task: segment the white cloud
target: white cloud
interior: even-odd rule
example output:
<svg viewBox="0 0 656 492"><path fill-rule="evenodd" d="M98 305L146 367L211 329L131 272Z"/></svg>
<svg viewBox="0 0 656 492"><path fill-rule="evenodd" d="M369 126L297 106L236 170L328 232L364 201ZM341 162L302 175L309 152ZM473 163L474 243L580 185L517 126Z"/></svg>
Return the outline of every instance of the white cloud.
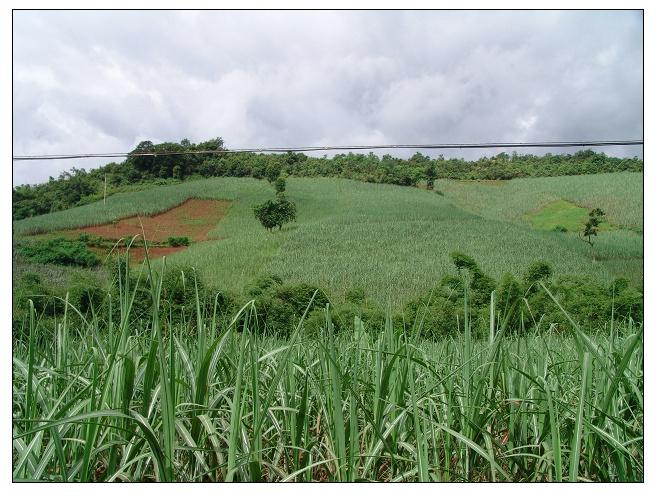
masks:
<svg viewBox="0 0 656 492"><path fill-rule="evenodd" d="M642 135L642 14L633 12L203 12L133 12L17 11L14 15L14 154L94 152L130 150L141 140L163 141L187 138L196 141L222 136L229 147L450 142L506 140L564 140L638 137ZM14 163L14 182L40 182L68 167L97 166L103 161ZM642 152L639 148L603 149L629 155ZM467 157L481 155L478 151L458 154Z"/></svg>

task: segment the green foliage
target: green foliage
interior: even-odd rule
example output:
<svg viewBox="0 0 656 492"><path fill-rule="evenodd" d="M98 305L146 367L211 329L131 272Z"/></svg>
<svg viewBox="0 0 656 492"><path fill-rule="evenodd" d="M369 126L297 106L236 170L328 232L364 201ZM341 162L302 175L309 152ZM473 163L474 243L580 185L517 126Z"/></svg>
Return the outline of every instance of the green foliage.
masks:
<svg viewBox="0 0 656 492"><path fill-rule="evenodd" d="M39 263L49 263L61 265L76 265L86 267L90 267L98 265L100 261L96 255L87 249L84 243L80 241L73 241L59 237L46 241L38 241L28 242L18 246L17 250L22 256L31 261Z"/></svg>
<svg viewBox="0 0 656 492"><path fill-rule="evenodd" d="M267 201L259 205L253 207L254 215L267 230L271 231L273 228L282 224L277 202L272 200L267 200Z"/></svg>
<svg viewBox="0 0 656 492"><path fill-rule="evenodd" d="M641 173L644 163L638 158L615 158L589 151L582 151L572 155L548 155L542 156L500 154L494 157L483 157L473 162L460 159L445 159L441 156L433 160L419 153L406 160L386 155L338 154L330 159L310 157L299 153L273 154L232 153L217 155L209 154L168 155L172 152L220 150L224 148L222 138L217 138L194 145L184 138L180 143L166 142L159 144L143 141L131 152L123 163L110 163L90 171L73 168L47 183L36 185L21 185L14 188L12 195L14 220L66 209L103 199L105 178L107 178L108 196L126 190L131 186L146 187L178 180L221 176L266 178L273 184L283 172L291 176L304 177L340 177L368 182L413 186L424 180L430 190L435 179L480 180L505 180L526 177L554 176L628 171Z"/></svg>
<svg viewBox="0 0 656 492"><path fill-rule="evenodd" d="M262 204L254 207L253 209L255 216L267 230L271 230L277 226L280 230L284 224L295 220L296 216L296 209L295 204L287 199L283 193L279 193L276 200L268 200Z"/></svg>
<svg viewBox="0 0 656 492"><path fill-rule="evenodd" d="M71 276L67 290L69 297L69 302L83 313L90 312L92 305L98 314L101 310L105 305L107 293L102 283L97 276L88 273L78 272Z"/></svg>
<svg viewBox="0 0 656 492"><path fill-rule="evenodd" d="M480 269L475 261L472 257L457 251L453 251L455 252L450 253L451 260L460 273L461 270L467 270L473 273L480 270Z"/></svg>
<svg viewBox="0 0 656 492"><path fill-rule="evenodd" d="M38 314L53 315L58 314L62 311L63 305L59 305L52 299L53 291L44 284L41 277L37 274L29 272L22 275L14 285L13 294L14 303L13 308L13 318L21 318L28 314L29 300L33 302L34 308Z"/></svg>
<svg viewBox="0 0 656 492"><path fill-rule="evenodd" d="M593 261L595 261L596 257L594 249L594 243L592 239L593 236L597 236L598 229L605 216L605 212L599 208L594 208L591 212L590 210L588 221L584 224L584 228L582 232L582 240L588 243L590 247Z"/></svg>
<svg viewBox="0 0 656 492"><path fill-rule="evenodd" d="M365 302L366 294L363 288L352 288L345 293L345 297L346 301L356 305L360 305Z"/></svg>
<svg viewBox="0 0 656 492"><path fill-rule="evenodd" d="M266 328L267 333L282 336L288 336L296 323L303 314L314 295L314 302L311 310L322 309L329 302L324 292L316 286L304 283L292 284L285 284L278 276L265 276L255 280L246 290L247 296L255 300L255 305L257 313L257 325L261 331Z"/></svg>
<svg viewBox="0 0 656 492"><path fill-rule="evenodd" d="M197 292L204 306L207 299L206 293L205 282L195 268L187 266L183 266L166 270L162 279L162 297L165 306L177 315L183 312L187 319L195 319L196 293Z"/></svg>
<svg viewBox="0 0 656 492"><path fill-rule="evenodd" d="M190 242L189 238L185 236L176 237L172 236L168 237L166 241L169 246L174 247L185 246L189 246Z"/></svg>
<svg viewBox="0 0 656 492"><path fill-rule="evenodd" d="M280 177L282 170L282 163L275 161L269 163L266 167L265 175L268 181L273 184L277 182Z"/></svg>
<svg viewBox="0 0 656 492"><path fill-rule="evenodd" d="M273 184L277 194L280 194L285 192L286 188L286 179L281 176L275 180Z"/></svg>
<svg viewBox="0 0 656 492"><path fill-rule="evenodd" d="M602 221L605 214L601 209L596 208L590 211L588 221L584 224L584 228L583 235L589 242L592 236L596 236L598 231L599 226Z"/></svg>
<svg viewBox="0 0 656 492"><path fill-rule="evenodd" d="M553 270L552 266L548 263L543 261L539 261L533 263L529 265L524 276L524 281L527 286L542 281L546 280L553 274Z"/></svg>
<svg viewBox="0 0 656 492"><path fill-rule="evenodd" d="M87 233L81 233L78 237L78 241L82 242L88 246L99 247L103 244L106 240L99 236L95 236Z"/></svg>
<svg viewBox="0 0 656 492"><path fill-rule="evenodd" d="M474 340L467 330L441 337L441 323L434 322L427 341L413 335L422 328L422 307L415 319L373 315L362 330L367 309L315 310L309 320L293 319L285 337L254 321L256 309L250 303L236 308L241 313L234 319L214 319L215 308L201 313L198 320L171 318L151 271L148 279L152 303L149 313L135 312L125 299L118 299L118 314L84 315L83 331L74 324L79 315L60 317L56 326L32 315L22 326L25 336L12 338L12 475L15 481L84 482L144 481L179 482L310 482L329 478L333 481L558 482L569 476L569 481L640 482L644 479L644 360L641 324L616 321L612 330L586 335L572 322L567 334L533 325L530 337L496 331L496 337ZM286 291L307 294L307 287L290 286ZM282 286L271 278L259 284ZM309 330L311 321L320 329Z"/></svg>
<svg viewBox="0 0 656 492"><path fill-rule="evenodd" d="M427 185L427 189L432 190L434 187L434 182L437 176L436 168L434 163L431 163L426 166L425 171L425 176Z"/></svg>
<svg viewBox="0 0 656 492"><path fill-rule="evenodd" d="M522 291L522 287L519 281L510 273L506 273L501 277L497 290L497 305L503 312L509 310L519 302L523 296L524 292Z"/></svg>
<svg viewBox="0 0 656 492"><path fill-rule="evenodd" d="M422 337L429 338L440 338L457 334L459 329L458 320L463 320L462 298L449 295L449 291L437 288L415 299L410 301L405 305L403 310L404 318L410 320L421 320L420 327L420 333Z"/></svg>
<svg viewBox="0 0 656 492"><path fill-rule="evenodd" d="M495 286L494 280L484 273L472 257L460 252L455 251L450 254L453 263L456 267L459 274L463 274L465 271L469 273L471 280L469 286L471 289L471 300L474 305L483 305L488 302L491 293Z"/></svg>
<svg viewBox="0 0 656 492"><path fill-rule="evenodd" d="M523 332L527 326L534 327L537 320L533 319L534 313L540 313L542 317L540 324L545 328L551 325L566 326L568 322L560 309L536 282L542 282L551 291L566 310L582 326L588 329L600 328L602 323L613 317L626 320L629 316L635 321L642 321L642 294L624 279L617 279L608 286L587 276L563 275L552 281L553 269L547 262L535 262L529 266L523 277L523 284L512 273L504 273L498 282L483 273L472 258L461 253L453 253L454 263L459 264L461 269L458 276L446 275L430 290L405 304L403 311L405 319L422 319L421 332L427 336L442 336L457 333L458 328L456 321L463 318L462 306L465 294L464 285L468 286L468 300L472 309L470 315L477 336L486 336L490 313L488 308L491 292L495 291L497 323L507 322L509 333Z"/></svg>
<svg viewBox="0 0 656 492"><path fill-rule="evenodd" d="M152 214L169 209L191 197L233 200L229 213L208 236L222 241L195 242L189 248L167 258L169 265L196 264L213 288L241 292L246 284L259 275L275 273L287 279L323 286L331 294L341 298L349 288L360 285L383 306L390 300L396 309L429 288L442 276L455 270L448 252L459 250L473 256L488 275L499 278L507 271L521 279L529 264L542 259L554 265L554 274L572 273L592 276L607 284L616 276L626 276L634 286L642 282L642 235L622 228L600 233L594 247L602 259L594 264L589 261L589 248L575 235L533 230L522 219L525 209L533 209L532 200L540 205L542 194L532 195L526 185L515 187L513 182L503 186L461 184L470 188L468 204L489 203L473 214L452 203L450 193L446 199L424 190L335 179L307 179L289 178L287 196L301 208L292 234L269 234L254 217L252 207L275 195L267 181L236 178L215 178L195 181L109 197L105 207L102 202L13 223L16 236L47 230L66 229L109 222L112 217L127 217L137 213ZM586 201L602 199L604 211L611 202L603 201L603 197L613 197L615 215L621 223L641 222L641 176L616 174L585 177L587 188L580 188L582 180L577 177L534 179L536 188L547 194L560 190L585 192ZM495 197L498 190L503 191L504 203L519 210L511 214ZM485 194L488 189L495 189L495 195ZM625 209L626 217L616 214ZM443 181L440 186L451 190Z"/></svg>

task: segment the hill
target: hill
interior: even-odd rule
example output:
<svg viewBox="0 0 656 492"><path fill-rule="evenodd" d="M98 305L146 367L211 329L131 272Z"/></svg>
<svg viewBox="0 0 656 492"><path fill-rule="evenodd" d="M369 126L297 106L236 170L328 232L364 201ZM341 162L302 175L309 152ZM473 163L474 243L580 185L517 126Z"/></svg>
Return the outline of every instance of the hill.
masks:
<svg viewBox="0 0 656 492"><path fill-rule="evenodd" d="M375 154L338 154L330 158L308 156L302 153L255 153L226 151L221 137L195 144L184 138L180 143L168 142L154 144L149 141L140 142L121 164L113 162L89 171L73 168L42 184L16 186L12 191L12 218L16 220L88 204L113 194L140 188L168 185L184 181L212 177L251 177L259 179L283 174L296 177L337 177L368 182L432 188L435 179L442 178L466 180L507 180L524 177L540 177L622 172L643 172L643 161L638 158L618 158L584 149L573 154L547 154L543 156L502 152L493 157L482 157L475 161L439 156L433 159L418 152L406 160L386 154L380 157Z"/></svg>
<svg viewBox="0 0 656 492"><path fill-rule="evenodd" d="M287 194L298 206L297 222L274 233L266 232L253 216L252 206L274 196L274 192L268 182L249 178L214 178L110 196L105 207L102 202L14 222L16 236L114 221L135 214L150 214L169 209L189 198L232 200L227 214L208 234L208 241L197 243L167 259L173 265L192 265L201 270L208 283L217 289L240 290L256 277L271 273L291 281L302 281L324 286L332 295L341 296L350 288L360 287L377 300L397 305L432 286L442 275L454 271L449 255L455 249L473 256L487 274L497 277L508 271L520 275L532 261L543 260L552 263L556 274L585 274L606 281L621 275L639 285L642 281L641 190L642 175L638 173L513 180L502 185L441 180L436 185L438 193L420 189L331 178L288 178ZM535 229L525 215L557 199L563 199L587 207L600 206L607 209L611 229L600 233L597 248L600 260L593 264L587 246L574 233Z"/></svg>

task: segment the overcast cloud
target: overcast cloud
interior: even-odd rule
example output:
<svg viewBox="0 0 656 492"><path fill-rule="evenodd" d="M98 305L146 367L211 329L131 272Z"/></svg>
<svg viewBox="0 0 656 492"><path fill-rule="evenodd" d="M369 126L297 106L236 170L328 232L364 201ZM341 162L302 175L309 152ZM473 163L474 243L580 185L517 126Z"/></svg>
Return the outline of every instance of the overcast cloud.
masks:
<svg viewBox="0 0 656 492"><path fill-rule="evenodd" d="M18 12L14 13L13 115L15 155L35 154L130 151L139 141L200 141L220 136L229 147L410 143L624 139L643 137L642 12L283 12ZM92 167L106 162L102 160L14 162L14 184L42 182L70 167ZM642 155L641 147L603 149L611 155ZM481 154L472 151L457 154L471 158Z"/></svg>

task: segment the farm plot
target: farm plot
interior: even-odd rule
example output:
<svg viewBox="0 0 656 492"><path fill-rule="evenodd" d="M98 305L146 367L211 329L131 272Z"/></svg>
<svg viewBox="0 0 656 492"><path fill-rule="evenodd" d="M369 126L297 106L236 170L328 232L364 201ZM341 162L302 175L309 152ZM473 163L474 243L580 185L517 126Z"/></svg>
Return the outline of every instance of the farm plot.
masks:
<svg viewBox="0 0 656 492"><path fill-rule="evenodd" d="M144 237L149 245L149 255L154 258L172 254L186 249L187 245L177 244L171 239L182 238L195 243L207 241L209 232L213 230L221 219L225 216L232 202L227 200L197 199L192 198L161 213L149 216L145 215L137 215L100 225L95 225L43 234L35 236L41 238L61 236L71 238L87 237L91 240L91 249L100 254L105 254L119 241L123 238L131 238L137 236ZM130 249L131 256L134 260L141 261L144 257L144 249L140 247ZM140 240L137 244L143 244Z"/></svg>

